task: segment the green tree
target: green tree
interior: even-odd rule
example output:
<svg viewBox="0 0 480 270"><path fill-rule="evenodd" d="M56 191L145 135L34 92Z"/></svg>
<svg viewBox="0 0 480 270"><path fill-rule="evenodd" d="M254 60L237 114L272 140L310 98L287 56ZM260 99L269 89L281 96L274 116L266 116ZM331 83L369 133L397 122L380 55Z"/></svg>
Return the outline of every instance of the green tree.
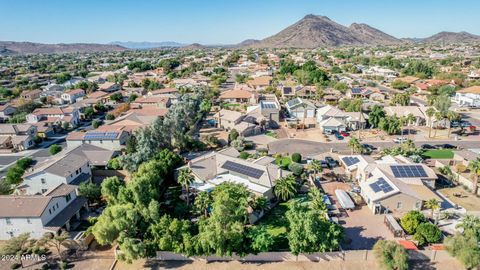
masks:
<svg viewBox="0 0 480 270"><path fill-rule="evenodd" d="M373 128L377 128L379 125L381 119L385 117L385 112L381 106L377 105L374 105L376 106L373 106L371 111L368 116L368 121Z"/></svg>
<svg viewBox="0 0 480 270"><path fill-rule="evenodd" d="M446 117L449 121L448 129L448 133L447 138L450 138L451 130L451 123L455 121L459 121L461 118L460 114L456 112L452 111L448 111L446 115Z"/></svg>
<svg viewBox="0 0 480 270"><path fill-rule="evenodd" d="M373 247L376 258L379 262L385 269L392 270L408 270L408 255L404 247L400 245L393 241L382 240L378 240Z"/></svg>
<svg viewBox="0 0 480 270"><path fill-rule="evenodd" d="M245 233L245 224L247 221L247 210L249 193L243 185L231 183L222 183L215 188L212 195L213 199L212 209L213 209L209 218L200 220L199 225L199 233L195 237L196 252L199 254L210 254L214 253L220 256L231 256L233 252L242 253Z"/></svg>
<svg viewBox="0 0 480 270"><path fill-rule="evenodd" d="M413 235L414 240L418 241L419 245L423 245L429 243L435 243L439 242L442 236L442 234L438 227L433 224L429 222L425 222L425 223L420 224L416 229L414 236Z"/></svg>
<svg viewBox="0 0 480 270"><path fill-rule="evenodd" d="M212 199L210 193L205 191L201 191L203 192L199 192L195 198L194 204L195 210L199 213L204 215L204 217L208 217L208 210L212 202Z"/></svg>
<svg viewBox="0 0 480 270"><path fill-rule="evenodd" d="M109 177L105 178L101 185L101 192L102 196L106 199L109 204L113 204L117 202L118 200L118 195L120 191L125 185L126 184L117 177L118 176L112 176L114 177Z"/></svg>
<svg viewBox="0 0 480 270"><path fill-rule="evenodd" d="M431 210L431 216L433 219L433 215L436 210L440 209L440 203L437 199L433 198L431 199L430 199L424 203L424 207Z"/></svg>
<svg viewBox="0 0 480 270"><path fill-rule="evenodd" d="M475 236L479 239L480 239L480 217L479 217L472 215L466 214L462 220L456 227L457 228L463 229L464 232L469 231L473 232Z"/></svg>
<svg viewBox="0 0 480 270"><path fill-rule="evenodd" d="M127 237L122 237L121 241L119 241L119 245L121 252L120 252L118 257L119 259L128 262L126 263L131 263L135 260L146 257L146 248L145 244L140 240L142 239Z"/></svg>
<svg viewBox="0 0 480 270"><path fill-rule="evenodd" d="M38 242L45 246L52 247L56 250L57 254L59 257L61 262L62 262L66 259L63 252L62 253L62 249L68 249L76 246L77 245L74 240L71 239L69 233L65 231L62 231L57 233L49 232L45 233L43 237Z"/></svg>
<svg viewBox="0 0 480 270"><path fill-rule="evenodd" d="M49 149L49 153L52 155L54 155L58 153L62 150L62 147L60 145L54 144L50 146Z"/></svg>
<svg viewBox="0 0 480 270"><path fill-rule="evenodd" d="M120 162L118 158L113 158L109 160L107 164L107 168L114 170L118 170L122 169L121 163Z"/></svg>
<svg viewBox="0 0 480 270"><path fill-rule="evenodd" d="M431 138L431 132L433 125L433 116L434 116L436 111L433 107L429 107L426 111L426 114L428 118L429 124L429 138Z"/></svg>
<svg viewBox="0 0 480 270"><path fill-rule="evenodd" d="M408 88L409 86L409 84L401 80L395 80L391 83L391 87L395 89L403 90Z"/></svg>
<svg viewBox="0 0 480 270"><path fill-rule="evenodd" d="M308 193L309 203L310 206L312 210L318 211L320 213L324 216L327 214L327 207L323 199L323 195L318 188L311 188Z"/></svg>
<svg viewBox="0 0 480 270"><path fill-rule="evenodd" d="M286 201L291 198L294 197L297 191L297 184L295 179L293 175L288 175L288 176L280 178L276 180L274 188L274 192L275 196L284 201Z"/></svg>
<svg viewBox="0 0 480 270"><path fill-rule="evenodd" d="M89 182L84 182L79 185L78 189L78 193L86 198L87 198L90 203L97 202L100 200L102 194L101 193L101 187L93 183Z"/></svg>
<svg viewBox="0 0 480 270"><path fill-rule="evenodd" d="M410 211L402 217L400 223L402 227L408 234L413 235L416 231L417 227L421 224L426 222L426 220L424 216L421 212L417 211Z"/></svg>
<svg viewBox="0 0 480 270"><path fill-rule="evenodd" d="M287 233L287 238L289 243L290 251L297 256L301 253L307 253L331 251L338 249L340 241L343 237L343 232L341 227L336 224L329 221L317 211L309 209L308 206L299 202L294 199L290 205L286 215L289 225L289 229Z"/></svg>
<svg viewBox="0 0 480 270"><path fill-rule="evenodd" d="M357 138L352 136L349 141L348 145L351 150L352 156L355 152L357 154L361 154L364 152L364 148L363 146Z"/></svg>
<svg viewBox="0 0 480 270"><path fill-rule="evenodd" d="M92 121L92 126L95 130L96 129L103 123L101 122L103 121L99 120L96 119Z"/></svg>
<svg viewBox="0 0 480 270"><path fill-rule="evenodd" d="M247 234L246 236L250 243L250 248L253 254L256 254L260 252L268 252L274 244L274 240L272 236L267 230L264 226L253 226L248 229Z"/></svg>
<svg viewBox="0 0 480 270"><path fill-rule="evenodd" d="M171 251L177 253L182 253L186 255L191 255L193 251L193 247L192 236L190 232L190 225L189 221L185 220L181 220L169 217L168 215L163 215L156 223L152 224L149 228L149 234L151 234L153 242L156 243L156 249L163 251Z"/></svg>
<svg viewBox="0 0 480 270"><path fill-rule="evenodd" d="M234 141L235 140L239 137L239 134L236 129L232 129L229 133L229 136L228 137L230 142Z"/></svg>
<svg viewBox="0 0 480 270"><path fill-rule="evenodd" d="M189 199L190 195L189 190L190 185L194 182L195 179L192 173L192 170L188 167L187 167L180 170L177 178L177 182L185 189L186 193L187 206L188 204L189 206Z"/></svg>
<svg viewBox="0 0 480 270"><path fill-rule="evenodd" d="M480 158L476 158L476 159L469 162L468 168L470 171L471 176L472 180L473 187L472 188L472 193L475 194L477 193L479 177L480 177Z"/></svg>
<svg viewBox="0 0 480 270"><path fill-rule="evenodd" d="M480 247L478 244L480 241L480 218L470 215L466 215L460 224L456 226L464 230L461 233L459 232L452 236L447 237L444 242L447 250L450 254L456 258L468 269L474 269L480 267Z"/></svg>

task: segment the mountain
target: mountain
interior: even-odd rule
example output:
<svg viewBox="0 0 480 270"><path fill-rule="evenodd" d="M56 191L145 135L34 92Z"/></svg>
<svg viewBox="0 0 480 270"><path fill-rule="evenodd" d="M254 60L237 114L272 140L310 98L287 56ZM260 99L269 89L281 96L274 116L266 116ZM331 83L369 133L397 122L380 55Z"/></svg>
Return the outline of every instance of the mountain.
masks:
<svg viewBox="0 0 480 270"><path fill-rule="evenodd" d="M423 39L420 39L420 42L425 43L449 43L447 44L455 43L476 42L480 42L480 36L476 35L466 32L448 32L444 31Z"/></svg>
<svg viewBox="0 0 480 270"><path fill-rule="evenodd" d="M72 53L76 52L87 53L109 51L123 51L128 49L117 45L95 44L91 43L53 44L49 44L26 42L0 41L0 55L4 55L9 54L9 55L22 54L43 54L66 53Z"/></svg>
<svg viewBox="0 0 480 270"><path fill-rule="evenodd" d="M254 47L284 47L307 48L313 48L325 46L360 45L374 45L400 43L399 39L384 33L379 30L365 24L353 24L349 27L344 26L335 22L324 16L308 15L301 20L272 36L262 40L254 45Z"/></svg>
<svg viewBox="0 0 480 270"><path fill-rule="evenodd" d="M237 44L236 45L236 46L241 47L254 45L259 43L262 41L255 39L249 39L245 40Z"/></svg>
<svg viewBox="0 0 480 270"><path fill-rule="evenodd" d="M186 45L186 44L176 42L172 41L158 42L150 42L146 41L142 42L135 42L129 41L127 42L115 41L110 43L110 44L117 45L127 48L132 49L147 49L158 48L173 47L171 48L178 47L182 47Z"/></svg>

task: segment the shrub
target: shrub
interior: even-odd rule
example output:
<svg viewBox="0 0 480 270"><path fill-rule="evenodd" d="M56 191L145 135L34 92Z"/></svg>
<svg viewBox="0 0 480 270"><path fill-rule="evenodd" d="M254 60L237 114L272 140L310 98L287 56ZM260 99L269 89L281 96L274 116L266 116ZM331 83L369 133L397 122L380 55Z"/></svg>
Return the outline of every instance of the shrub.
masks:
<svg viewBox="0 0 480 270"><path fill-rule="evenodd" d="M401 218L401 225L405 231L407 233L411 235L415 233L418 226L421 224L426 222L426 220L423 214L418 211L410 211Z"/></svg>
<svg viewBox="0 0 480 270"><path fill-rule="evenodd" d="M113 158L109 160L107 164L107 168L114 170L118 170L122 169L122 167L119 160L117 159L119 158Z"/></svg>
<svg viewBox="0 0 480 270"><path fill-rule="evenodd" d="M300 176L303 173L304 169L302 165L297 163L291 163L288 165L288 169L296 176Z"/></svg>
<svg viewBox="0 0 480 270"><path fill-rule="evenodd" d="M99 127L102 123L102 121L100 120L93 120L92 123L92 127L95 129Z"/></svg>
<svg viewBox="0 0 480 270"><path fill-rule="evenodd" d="M49 153L52 155L54 155L58 153L62 150L62 147L60 145L54 144L50 146L49 149Z"/></svg>
<svg viewBox="0 0 480 270"><path fill-rule="evenodd" d="M111 114L107 114L106 117L107 120L114 120L115 118L115 116Z"/></svg>
<svg viewBox="0 0 480 270"><path fill-rule="evenodd" d="M297 153L293 153L291 157L292 161L297 162L295 163L300 163L302 158L301 154Z"/></svg>
<svg viewBox="0 0 480 270"><path fill-rule="evenodd" d="M416 233L414 235L414 240L418 241L419 245L423 245L429 243L436 243L440 241L442 235L440 229L439 231L438 227L431 223L428 222L420 224L416 229Z"/></svg>
<svg viewBox="0 0 480 270"><path fill-rule="evenodd" d="M404 247L400 245L393 241L379 240L374 246L374 252L377 259L382 266L386 269L392 270L395 269L400 270L404 270L408 269L408 255Z"/></svg>
<svg viewBox="0 0 480 270"><path fill-rule="evenodd" d="M27 157L20 159L16 162L16 165L23 169L24 170L31 166L33 164L33 160L31 158Z"/></svg>
<svg viewBox="0 0 480 270"><path fill-rule="evenodd" d="M251 155L247 152L244 151L240 153L240 158L243 159L248 159L250 156Z"/></svg>

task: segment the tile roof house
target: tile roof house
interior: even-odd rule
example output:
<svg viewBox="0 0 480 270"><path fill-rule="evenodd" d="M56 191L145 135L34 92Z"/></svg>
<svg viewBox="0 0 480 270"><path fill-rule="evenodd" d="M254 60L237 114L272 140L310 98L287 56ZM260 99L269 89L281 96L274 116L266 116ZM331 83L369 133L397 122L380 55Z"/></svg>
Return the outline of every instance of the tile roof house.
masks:
<svg viewBox="0 0 480 270"><path fill-rule="evenodd" d="M214 115L215 120L216 118L217 127L225 130L230 131L234 129L242 136L249 136L258 134L262 131L257 120L257 118L247 114L242 114L241 112L222 109Z"/></svg>
<svg viewBox="0 0 480 270"><path fill-rule="evenodd" d="M0 232L0 240L6 240L24 233L29 233L32 238L37 239L41 238L46 232L57 232L62 229L70 230L70 224L73 219L80 219L80 210L87 209L87 200L83 197L78 197L75 190L75 187L67 184L61 184L42 195L25 196L11 195L0 196Z"/></svg>
<svg viewBox="0 0 480 270"><path fill-rule="evenodd" d="M258 196L264 196L268 199L273 199L273 190L276 180L287 175L291 174L291 172L283 170L275 164L275 159L265 156L253 161L248 161L232 156L230 151L227 149L217 152L212 152L202 156L192 159L185 167L189 167L192 171L196 181L190 187L198 191L211 191L218 185L225 182L231 182L245 185L248 190Z"/></svg>
<svg viewBox="0 0 480 270"><path fill-rule="evenodd" d="M49 190L62 184L78 185L83 182L90 181L91 177L91 171L89 159L83 154L76 152L64 150L55 156L37 164L34 167L27 169L23 176L23 181L17 188L15 192L18 194L27 195L44 194Z"/></svg>
<svg viewBox="0 0 480 270"><path fill-rule="evenodd" d="M75 147L79 146L83 144L89 144L105 149L116 151L120 151L125 146L126 142L130 136L130 132L126 131L124 126L118 126L104 125L94 130L90 130L86 132L70 132L66 139L68 148Z"/></svg>
<svg viewBox="0 0 480 270"><path fill-rule="evenodd" d="M47 123L50 125L60 125L64 123L68 123L72 126L77 126L80 121L80 114L78 109L74 107L53 107L49 108L37 108L31 113L26 116L27 123L35 123L42 122Z"/></svg>
<svg viewBox="0 0 480 270"><path fill-rule="evenodd" d="M385 106L384 109L386 115L391 116L403 117L407 116L411 113L415 118L416 119L413 123L409 123L416 126L425 125L428 117L425 114L420 107L416 106Z"/></svg>
<svg viewBox="0 0 480 270"><path fill-rule="evenodd" d="M219 99L224 102L230 103L251 104L256 104L258 100L258 96L257 94L247 90L241 89L232 89L234 90L229 90L221 92Z"/></svg>
<svg viewBox="0 0 480 270"><path fill-rule="evenodd" d="M21 97L26 100L34 100L39 98L42 91L38 89L34 89L36 90L24 91L22 92L20 96Z"/></svg>
<svg viewBox="0 0 480 270"><path fill-rule="evenodd" d="M117 91L121 89L121 86L118 84L111 82L106 82L102 84L100 84L98 89L99 91L110 92L110 93L113 92Z"/></svg>
<svg viewBox="0 0 480 270"><path fill-rule="evenodd" d="M4 105L0 105L0 122L4 122L10 118L16 111L17 109L13 106L10 104L6 104Z"/></svg>
<svg viewBox="0 0 480 270"><path fill-rule="evenodd" d="M29 149L35 145L34 139L37 134L37 126L30 124L0 124L0 149L12 149L18 151Z"/></svg>
<svg viewBox="0 0 480 270"><path fill-rule="evenodd" d="M296 97L286 102L286 108L288 112L290 117L287 121L290 120L293 122L302 121L300 122L305 122L306 127L314 127L315 125L316 106L311 102L307 100Z"/></svg>
<svg viewBox="0 0 480 270"><path fill-rule="evenodd" d="M273 79L271 76L260 76L251 79L247 81L247 85L248 85L254 89L257 90L265 89L266 87L270 86Z"/></svg>
<svg viewBox="0 0 480 270"><path fill-rule="evenodd" d="M149 96L145 97L140 97L131 103L132 108L133 107L137 107L142 108L146 107L153 106L161 108L166 108L170 107L171 103L170 98L166 97L158 96Z"/></svg>
<svg viewBox="0 0 480 270"><path fill-rule="evenodd" d="M358 181L361 189L361 194L371 211L376 214L381 214L391 212L395 215L402 215L411 210L421 210L423 207L423 202L434 198L440 201L444 201L431 189L434 189L437 176L433 170L424 164L413 163L401 156L387 156L379 160L372 160L371 158L357 155L348 155L344 156L340 156L341 163L348 171L353 172L355 177Z"/></svg>
<svg viewBox="0 0 480 270"><path fill-rule="evenodd" d="M85 96L85 91L82 89L74 89L63 93L61 96L61 97L64 102L69 104L74 103L79 99Z"/></svg>

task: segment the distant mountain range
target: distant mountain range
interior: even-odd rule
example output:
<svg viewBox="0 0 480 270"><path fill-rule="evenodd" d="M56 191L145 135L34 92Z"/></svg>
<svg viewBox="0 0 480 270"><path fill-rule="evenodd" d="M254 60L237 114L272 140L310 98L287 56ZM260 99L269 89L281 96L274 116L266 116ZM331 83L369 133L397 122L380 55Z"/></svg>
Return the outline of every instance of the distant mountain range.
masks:
<svg viewBox="0 0 480 270"><path fill-rule="evenodd" d="M108 44L118 45L126 48L133 49L151 49L155 48L174 47L183 47L187 45L187 44L180 43L172 41L158 42L150 42L146 41L142 42L135 42L131 41L123 42L119 41L115 41Z"/></svg>
<svg viewBox="0 0 480 270"><path fill-rule="evenodd" d="M170 47L175 48L181 48L186 50L219 47L229 48L233 47L240 48L308 48L325 47L346 46L350 45L357 46L364 46L387 45L407 43L440 43L445 44L467 42L480 42L480 36L465 32L441 32L426 38L404 38L400 39L385 33L380 30L363 23L354 23L347 27L337 23L327 17L310 14L276 34L261 40L249 39L237 44L229 45L204 45L196 43L186 44L172 41L160 42L147 42L117 41L106 44L75 43L71 44L48 44L24 42L0 41L0 55L32 54L45 53L95 52L108 51L122 51L130 49L149 49Z"/></svg>
<svg viewBox="0 0 480 270"><path fill-rule="evenodd" d="M32 54L40 54L63 53L71 53L75 52L88 53L108 51L121 51L128 50L124 47L116 45L100 44L85 43L59 44L49 44L26 42L0 41L0 55Z"/></svg>

